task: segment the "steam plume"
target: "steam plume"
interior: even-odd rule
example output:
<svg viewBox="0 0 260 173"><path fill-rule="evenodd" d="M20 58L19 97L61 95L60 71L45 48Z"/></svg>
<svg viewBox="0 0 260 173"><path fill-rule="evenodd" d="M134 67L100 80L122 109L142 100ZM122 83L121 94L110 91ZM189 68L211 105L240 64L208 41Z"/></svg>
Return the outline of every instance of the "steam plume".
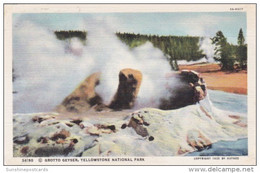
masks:
<svg viewBox="0 0 260 173"><path fill-rule="evenodd" d="M168 96L168 91L161 86L173 85L177 82L173 79L166 78L170 71L170 67L166 59L161 51L148 42L141 46L131 50L115 36L114 32L107 22L102 19L86 19L84 23L86 31L88 31L86 46L79 40L75 38L67 42L63 41L57 40L53 32L28 20L22 21L15 25L14 30L13 43L13 66L18 77L14 84L14 90L18 92L14 97L14 112L28 112L51 111L56 105L60 104L63 99L73 91L76 86L90 74L98 71L102 72L100 85L95 90L101 95L105 104L109 103L113 97L118 87L118 75L120 70L124 68L131 68L139 70L143 73L143 81L139 93L137 103L137 107L150 106L157 107L159 98Z"/></svg>

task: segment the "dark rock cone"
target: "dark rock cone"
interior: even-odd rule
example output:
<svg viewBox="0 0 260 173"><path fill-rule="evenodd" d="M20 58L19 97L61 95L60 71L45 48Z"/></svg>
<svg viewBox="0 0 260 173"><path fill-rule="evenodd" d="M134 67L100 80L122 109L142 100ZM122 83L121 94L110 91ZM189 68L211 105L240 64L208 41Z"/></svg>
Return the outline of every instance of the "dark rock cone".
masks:
<svg viewBox="0 0 260 173"><path fill-rule="evenodd" d="M129 109L133 107L134 105L135 100L138 94L142 79L142 74L140 71L132 69L124 69L120 71L119 76L119 85L116 93L113 100L109 106L109 108L116 110L125 109Z"/></svg>
<svg viewBox="0 0 260 173"><path fill-rule="evenodd" d="M161 99L161 102L159 108L165 110L176 109L190 105L194 104L205 98L207 94L206 87L206 85L204 81L197 72L190 70L182 70L181 72L174 75L174 77L179 79L180 82L174 86L173 87L170 92L170 97Z"/></svg>

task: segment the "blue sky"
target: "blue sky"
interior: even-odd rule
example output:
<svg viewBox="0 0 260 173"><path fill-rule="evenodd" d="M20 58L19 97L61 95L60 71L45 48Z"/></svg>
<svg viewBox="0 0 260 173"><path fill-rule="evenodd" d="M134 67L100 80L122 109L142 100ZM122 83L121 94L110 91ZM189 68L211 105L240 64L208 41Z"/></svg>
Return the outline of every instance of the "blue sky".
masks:
<svg viewBox="0 0 260 173"><path fill-rule="evenodd" d="M22 20L30 20L51 30L85 30L84 26L93 21L98 20L105 21L112 31L129 32L144 34L169 35L184 36L188 35L193 36L200 36L213 37L217 31L221 30L230 42L236 45L239 29L242 28L244 33L245 39L247 30L246 23L246 12L178 12L170 13L166 13L76 13L50 13L28 14L14 14L13 19L15 25Z"/></svg>

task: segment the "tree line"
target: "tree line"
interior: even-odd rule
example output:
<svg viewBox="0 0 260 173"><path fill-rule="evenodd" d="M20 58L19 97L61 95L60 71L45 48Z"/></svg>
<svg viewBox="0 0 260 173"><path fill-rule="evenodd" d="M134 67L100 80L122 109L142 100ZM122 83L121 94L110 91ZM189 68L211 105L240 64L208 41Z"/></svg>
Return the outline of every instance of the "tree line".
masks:
<svg viewBox="0 0 260 173"><path fill-rule="evenodd" d="M131 48L136 47L140 45L145 43L146 41L150 41L153 45L155 47L160 49L166 56L173 71L174 70L178 70L178 65L177 60L181 60L194 61L198 60L205 56L200 48L199 43L201 38L199 37L185 36L166 36L150 35L146 35L130 33L122 33L118 32L116 34L120 40L124 42Z"/></svg>
<svg viewBox="0 0 260 173"><path fill-rule="evenodd" d="M154 47L158 48L164 53L168 60L172 70L178 70L178 60L195 61L200 59L206 56L200 48L200 42L204 37L188 36L168 36L150 35L130 33L125 33L117 32L116 35L120 40L126 44L131 48L133 48L141 45L148 41L152 43ZM237 40L237 45L232 44L228 43L227 39L222 32L223 31L218 31L214 37L210 39L215 46L214 60L220 62L222 70L228 70L241 69L245 70L247 67L247 44L245 44L245 40L242 29L240 28ZM57 38L61 40L69 39L74 37L78 37L81 41L86 41L87 37L87 31L73 31L56 31L54 32Z"/></svg>
<svg viewBox="0 0 260 173"><path fill-rule="evenodd" d="M62 30L58 31L54 31L55 36L56 34L57 39L62 40L63 40L71 38L76 37L83 41L85 41L87 38L87 31L81 31L71 30L67 31Z"/></svg>

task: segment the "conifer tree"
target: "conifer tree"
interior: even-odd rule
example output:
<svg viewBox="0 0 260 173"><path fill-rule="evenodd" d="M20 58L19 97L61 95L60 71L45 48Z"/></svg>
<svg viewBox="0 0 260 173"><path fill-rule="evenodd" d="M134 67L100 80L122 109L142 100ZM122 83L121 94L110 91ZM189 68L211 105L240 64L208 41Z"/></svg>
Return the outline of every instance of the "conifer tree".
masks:
<svg viewBox="0 0 260 173"><path fill-rule="evenodd" d="M237 52L236 51L237 61L238 61L240 66L242 69L246 69L247 67L247 45L245 43L245 39L243 34L242 27L239 31L237 43L238 43Z"/></svg>
<svg viewBox="0 0 260 173"><path fill-rule="evenodd" d="M242 28L240 28L238 36L238 41L237 42L239 46L244 45L245 39L243 33Z"/></svg>
<svg viewBox="0 0 260 173"><path fill-rule="evenodd" d="M228 43L226 38L222 32L223 31L219 31L215 34L217 35L210 40L212 40L212 44L215 44L216 48L215 49L215 56L214 58L215 60L220 62L222 66L222 70L233 70L234 68L234 63L235 59L233 58L231 54L232 52L232 48L230 44Z"/></svg>

